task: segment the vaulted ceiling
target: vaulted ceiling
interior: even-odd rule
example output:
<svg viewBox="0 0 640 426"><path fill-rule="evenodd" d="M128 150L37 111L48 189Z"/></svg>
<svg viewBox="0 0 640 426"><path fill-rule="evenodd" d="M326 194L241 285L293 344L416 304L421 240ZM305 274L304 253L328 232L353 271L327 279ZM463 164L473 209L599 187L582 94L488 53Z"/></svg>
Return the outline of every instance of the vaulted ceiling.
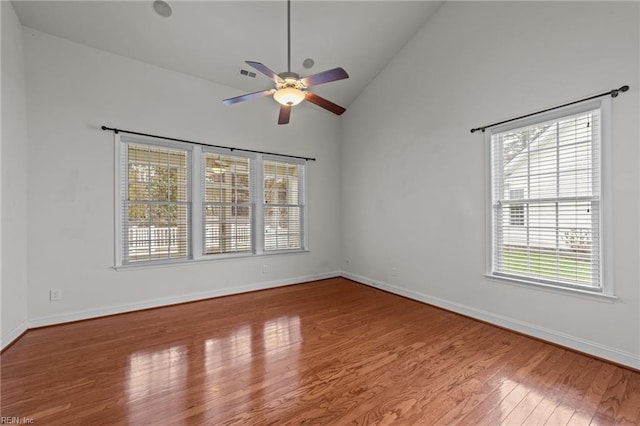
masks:
<svg viewBox="0 0 640 426"><path fill-rule="evenodd" d="M286 1L196 1L168 0L174 13L166 19L154 12L151 1L13 1L13 5L20 20L24 26L86 45L236 88L238 96L245 92L271 88L270 81L259 73L254 79L240 74L241 69L253 70L245 64L245 60L261 62L277 72L287 71ZM315 93L347 107L441 5L442 1L293 1L291 5L291 70L304 76L340 66L347 70L351 78L313 88ZM302 64L309 57L316 63L307 70Z"/></svg>

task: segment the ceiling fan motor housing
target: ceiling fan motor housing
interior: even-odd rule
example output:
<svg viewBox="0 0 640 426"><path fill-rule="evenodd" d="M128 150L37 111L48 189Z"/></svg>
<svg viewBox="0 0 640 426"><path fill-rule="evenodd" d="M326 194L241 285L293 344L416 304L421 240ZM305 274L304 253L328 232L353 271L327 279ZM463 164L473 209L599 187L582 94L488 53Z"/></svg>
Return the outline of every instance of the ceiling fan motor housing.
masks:
<svg viewBox="0 0 640 426"><path fill-rule="evenodd" d="M278 89L287 88L291 87L300 90L305 90L308 88L302 82L299 75L297 73L289 72L284 72L277 75L283 81L276 82L276 88Z"/></svg>

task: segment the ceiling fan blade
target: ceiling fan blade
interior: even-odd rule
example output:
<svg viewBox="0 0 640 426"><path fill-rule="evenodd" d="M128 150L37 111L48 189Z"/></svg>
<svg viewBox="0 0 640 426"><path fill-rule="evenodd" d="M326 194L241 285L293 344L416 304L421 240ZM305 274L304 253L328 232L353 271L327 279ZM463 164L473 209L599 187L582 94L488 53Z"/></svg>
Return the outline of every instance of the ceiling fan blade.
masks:
<svg viewBox="0 0 640 426"><path fill-rule="evenodd" d="M301 79L301 81L305 86L309 87L334 81L348 78L349 76L347 72L343 68L339 67L333 69L321 72Z"/></svg>
<svg viewBox="0 0 640 426"><path fill-rule="evenodd" d="M346 110L346 109L326 99L314 94L310 92L305 92L305 98L306 100L319 106L337 115L343 114Z"/></svg>
<svg viewBox="0 0 640 426"><path fill-rule="evenodd" d="M250 61L245 61L245 63L249 65L258 71L265 75L277 83L282 82L284 81L273 71L262 63Z"/></svg>
<svg viewBox="0 0 640 426"><path fill-rule="evenodd" d="M270 90L265 90L246 94L239 96L231 98L225 99L223 101L224 104L229 105L245 101L259 97L266 96L274 93L275 89L268 89Z"/></svg>
<svg viewBox="0 0 640 426"><path fill-rule="evenodd" d="M287 124L289 123L291 111L292 107L289 105L281 105L279 114L278 123L279 124Z"/></svg>

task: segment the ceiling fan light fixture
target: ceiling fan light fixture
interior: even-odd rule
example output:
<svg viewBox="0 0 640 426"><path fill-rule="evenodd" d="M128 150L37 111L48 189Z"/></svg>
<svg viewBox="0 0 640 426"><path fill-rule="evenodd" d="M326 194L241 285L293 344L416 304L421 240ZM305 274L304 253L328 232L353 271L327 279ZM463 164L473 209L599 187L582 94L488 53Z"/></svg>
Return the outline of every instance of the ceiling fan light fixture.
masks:
<svg viewBox="0 0 640 426"><path fill-rule="evenodd" d="M290 106L297 105L305 99L305 94L303 91L293 87L286 87L280 89L275 92L273 96L276 101L282 105Z"/></svg>

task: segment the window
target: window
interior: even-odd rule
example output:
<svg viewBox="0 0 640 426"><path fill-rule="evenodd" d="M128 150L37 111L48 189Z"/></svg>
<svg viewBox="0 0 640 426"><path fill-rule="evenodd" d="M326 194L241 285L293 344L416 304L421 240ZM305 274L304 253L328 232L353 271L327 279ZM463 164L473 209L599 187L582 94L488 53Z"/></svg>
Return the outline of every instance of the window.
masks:
<svg viewBox="0 0 640 426"><path fill-rule="evenodd" d="M249 256L306 250L305 162L278 156L235 152L180 142L168 142L157 138L116 134L116 230L116 267L138 265L213 259L234 256Z"/></svg>
<svg viewBox="0 0 640 426"><path fill-rule="evenodd" d="M167 259L183 259L189 257L189 224L190 208L188 168L189 156L188 151L168 148L134 144L128 144L123 151L124 172L121 183L123 192L126 196L122 203L123 233L123 263Z"/></svg>
<svg viewBox="0 0 640 426"><path fill-rule="evenodd" d="M253 209L250 158L204 152L203 157L203 225L204 233L203 255L212 254L242 252L254 252L252 233Z"/></svg>
<svg viewBox="0 0 640 426"><path fill-rule="evenodd" d="M299 249L303 247L302 233L304 212L303 184L304 180L303 164L289 162L282 160L264 160L264 208L264 251Z"/></svg>
<svg viewBox="0 0 640 426"><path fill-rule="evenodd" d="M491 196L490 205L490 225L491 245L487 263L489 275L529 283L606 293L611 291L604 281L603 230L602 166L603 124L608 118L602 100L572 107L493 129L487 135L488 160L490 158L490 175L488 182Z"/></svg>

